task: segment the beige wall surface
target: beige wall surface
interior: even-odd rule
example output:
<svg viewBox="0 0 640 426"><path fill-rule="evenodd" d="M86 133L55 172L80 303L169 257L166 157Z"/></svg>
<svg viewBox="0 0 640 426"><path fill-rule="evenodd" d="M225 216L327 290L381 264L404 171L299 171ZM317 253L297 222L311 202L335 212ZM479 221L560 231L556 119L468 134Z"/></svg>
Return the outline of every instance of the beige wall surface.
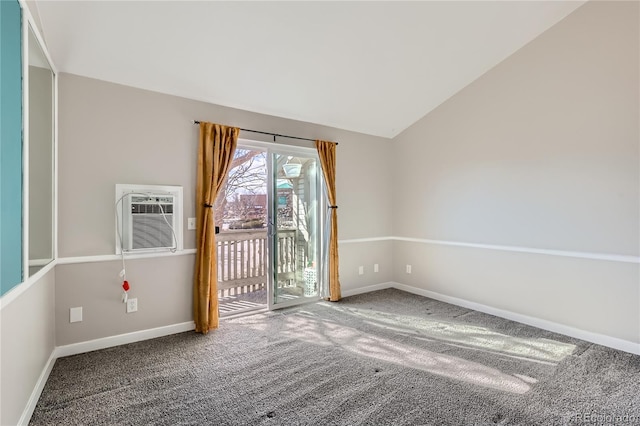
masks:
<svg viewBox="0 0 640 426"><path fill-rule="evenodd" d="M639 71L638 2L589 2L460 92L393 140L394 154L394 235L465 242L627 255L639 255L639 189Z"/></svg>
<svg viewBox="0 0 640 426"><path fill-rule="evenodd" d="M640 255L639 32L639 2L589 2L440 106L393 140L394 151L394 235L409 238L632 256ZM395 281L634 342L639 342L640 302L638 291L638 264L508 252L397 241L394 248ZM413 275L404 273L404 264L414 263Z"/></svg>
<svg viewBox="0 0 640 426"><path fill-rule="evenodd" d="M186 218L195 216L194 199L198 128L190 122L195 119L294 136L337 141L337 175L340 239L385 237L391 234L391 212L387 199L390 189L390 172L386 165L391 152L388 139L243 111L63 73L59 80L59 252L61 258L69 257L113 254L115 250L114 192L116 183L171 185L183 186L184 193L184 249L195 248L195 232L186 230ZM120 264L115 262L57 265L56 318L57 346L192 320L191 308L193 255L128 261L127 272L134 290L142 292L138 298L139 312L127 315L123 304L119 302ZM360 247L356 252L346 247L341 257L342 284L348 287L358 280L357 269L360 264L386 263L385 274L379 273L377 279L389 281L391 245L371 246L366 243L353 243ZM85 320L81 323L68 324L69 307L83 306ZM258 139L255 134L241 131L240 138Z"/></svg>
<svg viewBox="0 0 640 426"><path fill-rule="evenodd" d="M341 288L343 293L360 288L377 284L389 283L393 281L394 256L393 249L393 241L389 240L384 240L380 241L362 242L340 244L339 248L340 258L340 274ZM378 263L378 272L374 272L374 265ZM363 267L363 275L359 274L359 266Z"/></svg>
<svg viewBox="0 0 640 426"><path fill-rule="evenodd" d="M29 288L23 294L0 311L1 342L0 349L0 425L16 425L22 414L42 372L46 366L55 346L54 313L54 303L55 271L51 270Z"/></svg>
<svg viewBox="0 0 640 426"><path fill-rule="evenodd" d="M126 306L121 300L122 293L121 280L118 275L122 266L119 261L58 265L56 269L55 310L56 346L60 346L137 331L192 321L192 286L195 255L184 255L158 258L127 260L127 279L131 286L129 297L138 299L138 312L126 314ZM69 323L69 312L72 307L83 307L83 322Z"/></svg>
<svg viewBox="0 0 640 426"><path fill-rule="evenodd" d="M337 176L340 230L340 238L355 238L387 236L391 233L391 220L385 196L391 188L385 165L391 151L387 139L233 109L62 73L59 82L59 257L113 254L115 249L114 189L116 183L179 185L184 187L185 249L195 246L195 232L186 230L186 218L194 216L195 173L198 138L198 127L190 123L195 119L259 130L310 138L338 141ZM255 134L241 132L240 138L254 138Z"/></svg>

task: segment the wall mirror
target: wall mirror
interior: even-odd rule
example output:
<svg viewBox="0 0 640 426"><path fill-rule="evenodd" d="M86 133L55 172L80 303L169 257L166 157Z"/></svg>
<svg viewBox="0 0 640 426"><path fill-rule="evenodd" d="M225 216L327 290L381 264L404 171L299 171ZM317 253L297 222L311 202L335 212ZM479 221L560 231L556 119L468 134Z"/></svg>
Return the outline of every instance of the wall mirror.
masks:
<svg viewBox="0 0 640 426"><path fill-rule="evenodd" d="M53 244L54 238L54 83L54 73L30 25L28 39L28 189L28 236L29 276L33 274L52 261L54 256Z"/></svg>

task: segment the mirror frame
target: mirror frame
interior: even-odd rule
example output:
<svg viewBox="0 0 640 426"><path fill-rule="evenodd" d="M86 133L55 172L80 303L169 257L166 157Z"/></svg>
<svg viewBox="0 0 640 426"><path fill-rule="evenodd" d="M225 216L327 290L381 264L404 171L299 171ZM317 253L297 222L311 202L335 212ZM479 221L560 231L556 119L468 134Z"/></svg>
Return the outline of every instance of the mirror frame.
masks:
<svg viewBox="0 0 640 426"><path fill-rule="evenodd" d="M23 43L22 47L23 105L23 234L23 263L22 270L23 282L35 282L55 266L58 258L57 212L58 200L58 71L53 62L39 30L27 4L24 0L18 0L22 10L22 31ZM29 91L29 56L32 46L30 46L32 37L48 63L52 74L52 133L51 137L52 151L51 188L52 192L51 209L51 261L41 267L34 274L30 274L29 264L30 260L30 246L29 242L30 234L30 210L29 206L30 184L29 128L30 122Z"/></svg>

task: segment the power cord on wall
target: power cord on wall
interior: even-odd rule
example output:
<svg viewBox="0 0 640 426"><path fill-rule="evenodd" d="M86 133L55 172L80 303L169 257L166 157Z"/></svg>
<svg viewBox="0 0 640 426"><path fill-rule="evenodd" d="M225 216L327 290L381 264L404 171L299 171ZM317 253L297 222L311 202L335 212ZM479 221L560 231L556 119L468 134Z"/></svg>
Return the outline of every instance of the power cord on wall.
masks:
<svg viewBox="0 0 640 426"><path fill-rule="evenodd" d="M153 200L155 194L138 192L127 192L118 199L115 204L116 227L117 235L118 235L122 264L122 269L119 275L123 282L122 287L123 289L122 302L127 304L128 296L128 292L130 289L130 285L126 277L125 253L118 211L118 206L122 204L122 200L127 196L136 195L146 197ZM175 246L169 249L174 254L177 250L178 242L174 227L169 223L162 205L156 198L156 203L159 207L163 218L165 222L170 229L171 230ZM124 211L122 213L124 216Z"/></svg>

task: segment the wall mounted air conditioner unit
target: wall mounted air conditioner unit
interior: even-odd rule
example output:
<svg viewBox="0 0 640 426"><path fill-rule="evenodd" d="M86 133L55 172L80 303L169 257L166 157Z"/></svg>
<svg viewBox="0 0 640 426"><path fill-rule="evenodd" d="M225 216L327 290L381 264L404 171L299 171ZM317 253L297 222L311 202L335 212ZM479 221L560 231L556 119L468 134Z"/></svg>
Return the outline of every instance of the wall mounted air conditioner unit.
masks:
<svg viewBox="0 0 640 426"><path fill-rule="evenodd" d="M183 249L182 230L182 187L174 186L134 185L116 184L116 211L117 215L116 228L116 254L127 253L140 253Z"/></svg>

